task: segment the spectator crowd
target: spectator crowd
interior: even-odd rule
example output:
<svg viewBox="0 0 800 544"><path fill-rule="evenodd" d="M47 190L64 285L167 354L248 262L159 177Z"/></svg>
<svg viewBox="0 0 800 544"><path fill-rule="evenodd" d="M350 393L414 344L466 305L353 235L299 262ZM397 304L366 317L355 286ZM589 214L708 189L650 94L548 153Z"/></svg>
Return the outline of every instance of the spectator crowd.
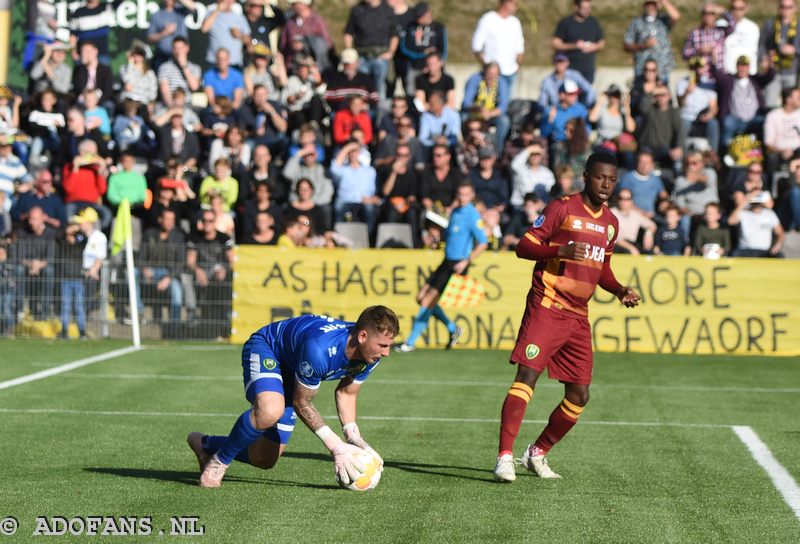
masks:
<svg viewBox="0 0 800 544"><path fill-rule="evenodd" d="M590 0L575 0L572 14L559 21L552 35L552 71L542 82L538 98L515 93L525 49L516 0L502 0L476 22L470 45L479 62L467 80L457 83L447 69L449 32L428 3L408 4L403 0L362 0L349 11L339 52L312 0L294 0L284 7L261 0L220 0L209 6L200 29L209 42L200 65L190 61L191 39L185 20L197 10L196 0L162 0L142 41L134 40L118 70L109 65L114 2L86 0L70 13L68 27L59 27L53 0L28 0L27 46L21 60L28 75L27 89L0 88L0 333L9 331L24 312L43 319L60 310L48 302L58 291L64 331L74 313L80 334L85 334L86 299L97 283L116 209L126 198L141 232L136 277L168 298L170 322L201 315L226 320L234 243L289 247L351 247L358 242L344 233L342 223L364 223L370 245L384 224L407 224L410 248L438 248L460 182L471 180L493 250L512 249L551 199L581 190L584 159L595 149L615 154L621 167L617 192L611 206L621 223L617 252L707 256L780 256L786 230L800 229L800 91L797 78L800 38L795 0L776 0L776 14L760 24L749 19L747 0L731 0L728 6L705 3L697 13L679 11L669 0L646 0L624 33L624 44L607 44ZM597 54L607 46L623 46L632 56L631 86L596 88ZM680 17L697 17L697 24L680 44L671 31ZM463 85L463 102L456 103L456 85ZM690 74L678 78L674 70L686 66Z"/></svg>

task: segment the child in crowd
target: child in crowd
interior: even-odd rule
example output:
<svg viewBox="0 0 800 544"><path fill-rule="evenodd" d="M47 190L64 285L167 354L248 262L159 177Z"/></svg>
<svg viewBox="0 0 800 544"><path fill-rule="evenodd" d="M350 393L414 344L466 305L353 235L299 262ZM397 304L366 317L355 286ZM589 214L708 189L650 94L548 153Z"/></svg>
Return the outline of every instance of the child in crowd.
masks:
<svg viewBox="0 0 800 544"><path fill-rule="evenodd" d="M679 226L681 215L680 209L676 205L672 204L667 207L665 214L665 225L660 227L656 233L654 245L654 254L659 255L667 255L672 256L689 255L691 250L688 240L683 233Z"/></svg>
<svg viewBox="0 0 800 544"><path fill-rule="evenodd" d="M722 227L720 223L722 215L719 203L713 202L706 204L704 212L704 223L698 227L694 237L693 250L695 255L701 255L710 259L717 259L724 255L728 255L731 249L731 241L730 232L727 227Z"/></svg>

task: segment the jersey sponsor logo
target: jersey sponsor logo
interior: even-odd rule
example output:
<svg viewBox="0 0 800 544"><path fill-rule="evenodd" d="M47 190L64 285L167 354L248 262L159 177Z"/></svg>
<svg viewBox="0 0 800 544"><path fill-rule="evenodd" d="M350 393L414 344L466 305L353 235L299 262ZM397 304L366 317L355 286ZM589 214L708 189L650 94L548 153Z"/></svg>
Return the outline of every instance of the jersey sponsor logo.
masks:
<svg viewBox="0 0 800 544"><path fill-rule="evenodd" d="M605 228L601 225L598 225L590 222L586 222L584 227L588 230L591 230L602 234L603 233L605 232Z"/></svg>
<svg viewBox="0 0 800 544"><path fill-rule="evenodd" d="M579 219L574 219L572 223L572 229L577 230L581 230L582 228L582 221Z"/></svg>
<svg viewBox="0 0 800 544"><path fill-rule="evenodd" d="M613 225L609 225L608 228L608 242L610 242L614 236L615 232L615 229Z"/></svg>
<svg viewBox="0 0 800 544"><path fill-rule="evenodd" d="M605 248L592 245L589 245L586 250L584 258L587 259L602 263L605 257Z"/></svg>
<svg viewBox="0 0 800 544"><path fill-rule="evenodd" d="M545 220L545 216L546 215L542 214L534 221L533 226L535 228L541 227L543 224Z"/></svg>
<svg viewBox="0 0 800 544"><path fill-rule="evenodd" d="M306 361L302 361L300 364L299 370L302 376L307 377L311 377L313 374L313 368L310 363Z"/></svg>
<svg viewBox="0 0 800 544"><path fill-rule="evenodd" d="M341 323L339 324L335 324L325 325L319 328L322 332L327 333L337 330L341 329L346 328L347 325Z"/></svg>
<svg viewBox="0 0 800 544"><path fill-rule="evenodd" d="M537 357L540 352L540 348L535 344L528 344L526 348L525 354L527 359L531 360Z"/></svg>
<svg viewBox="0 0 800 544"><path fill-rule="evenodd" d="M272 370L276 368L277 364L275 360L270 358L267 358L263 360L263 365L266 370Z"/></svg>

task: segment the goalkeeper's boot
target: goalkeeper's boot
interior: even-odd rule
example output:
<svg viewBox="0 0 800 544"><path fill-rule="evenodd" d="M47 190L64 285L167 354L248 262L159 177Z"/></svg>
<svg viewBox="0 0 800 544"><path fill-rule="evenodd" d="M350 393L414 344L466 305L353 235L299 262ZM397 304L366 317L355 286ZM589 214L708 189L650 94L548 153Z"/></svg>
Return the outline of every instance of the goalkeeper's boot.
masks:
<svg viewBox="0 0 800 544"><path fill-rule="evenodd" d="M452 349L457 343L459 339L463 333L463 328L457 325L455 329L449 336L449 340L446 349Z"/></svg>
<svg viewBox="0 0 800 544"><path fill-rule="evenodd" d="M544 452L533 444L530 444L526 450L522 457L522 464L541 478L554 479L561 478L561 476L553 471L549 466L546 458Z"/></svg>
<svg viewBox="0 0 800 544"><path fill-rule="evenodd" d="M405 353L409 353L414 351L415 349L416 348L405 343L402 343L397 345L393 348L395 352Z"/></svg>
<svg viewBox="0 0 800 544"><path fill-rule="evenodd" d="M210 459L203 470L200 477L200 486L207 488L217 488L221 486L221 483L228 466L220 461L216 453Z"/></svg>
<svg viewBox="0 0 800 544"><path fill-rule="evenodd" d="M202 472L209 460L210 456L203 450L202 443L203 433L197 432L190 432L186 439L187 443L194 453L196 455L200 470Z"/></svg>
<svg viewBox="0 0 800 544"><path fill-rule="evenodd" d="M516 477L515 462L513 456L510 454L505 454L497 457L496 465L493 473L496 481L509 483L515 481Z"/></svg>

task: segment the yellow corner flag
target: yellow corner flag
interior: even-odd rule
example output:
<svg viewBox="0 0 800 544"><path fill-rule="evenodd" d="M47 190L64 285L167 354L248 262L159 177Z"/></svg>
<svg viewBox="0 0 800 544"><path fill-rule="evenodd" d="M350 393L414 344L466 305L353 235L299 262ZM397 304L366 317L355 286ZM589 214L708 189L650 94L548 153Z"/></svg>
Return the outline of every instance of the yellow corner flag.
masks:
<svg viewBox="0 0 800 544"><path fill-rule="evenodd" d="M453 274L448 282L438 303L443 307L454 308L472 308L477 307L486 295L485 287L472 277Z"/></svg>
<svg viewBox="0 0 800 544"><path fill-rule="evenodd" d="M131 217L129 201L126 197L121 203L118 209L112 234L112 245L111 254L116 255L124 248L126 240L130 240L132 235Z"/></svg>

